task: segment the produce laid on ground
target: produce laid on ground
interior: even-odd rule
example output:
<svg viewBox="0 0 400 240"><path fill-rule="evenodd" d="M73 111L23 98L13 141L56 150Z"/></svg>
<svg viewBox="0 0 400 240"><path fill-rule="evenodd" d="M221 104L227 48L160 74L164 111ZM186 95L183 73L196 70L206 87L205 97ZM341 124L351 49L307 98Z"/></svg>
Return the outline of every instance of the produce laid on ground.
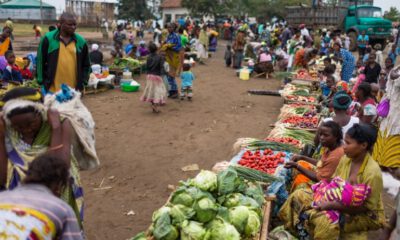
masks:
<svg viewBox="0 0 400 240"><path fill-rule="evenodd" d="M299 148L301 148L301 142L298 140L290 137L286 137L276 138L269 137L265 139L267 141L280 143L289 144Z"/></svg>
<svg viewBox="0 0 400 240"><path fill-rule="evenodd" d="M310 96L311 92L310 87L305 85L298 85L290 84L286 84L285 86L280 92L283 97L291 95L306 96Z"/></svg>
<svg viewBox="0 0 400 240"><path fill-rule="evenodd" d="M303 96L293 95L289 95L285 97L285 100L293 102L298 102L305 103L316 104L317 102L317 98L312 96Z"/></svg>
<svg viewBox="0 0 400 240"><path fill-rule="evenodd" d="M277 125L270 133L268 137L276 138L289 137L297 140L301 142L302 145L311 144L309 145L314 145L314 142L315 134L306 130L298 129L290 129L286 128L282 125Z"/></svg>
<svg viewBox="0 0 400 240"><path fill-rule="evenodd" d="M311 132L318 127L319 117L315 104L317 100L308 86L290 84L280 94L293 103L283 105L279 119L274 128L265 139L249 138L239 138L234 145L234 151L238 154L229 162L217 163L213 170L218 169L218 173L203 170L194 178L180 183L179 187L171 194L166 204L153 213L152 223L148 230L137 235L130 240L173 240L177 239L188 240L232 240L247 239L252 240L267 239L267 230L262 225L268 226L271 208L271 199L265 196L266 194L274 196L276 206L287 198L285 180L289 178L290 171L283 166L289 161L292 154L299 153L305 145L314 145L315 133Z"/></svg>
<svg viewBox="0 0 400 240"><path fill-rule="evenodd" d="M271 140L262 140L254 138L239 138L234 145L234 150L237 152L239 149L256 150L272 149L276 151L284 151L297 153L299 152L299 148L292 143L294 142L287 142Z"/></svg>
<svg viewBox="0 0 400 240"><path fill-rule="evenodd" d="M123 69L127 68L132 69L139 68L143 63L142 61L135 59L131 58L127 57L129 58L125 58L115 59L114 63L108 68L112 69L116 69L114 68Z"/></svg>
<svg viewBox="0 0 400 240"><path fill-rule="evenodd" d="M319 121L318 117L313 116L311 112L309 115L299 116L292 116L285 118L281 120L281 123L288 127L293 128L315 129L318 127L318 123Z"/></svg>
<svg viewBox="0 0 400 240"><path fill-rule="evenodd" d="M308 71L305 69L300 69L294 74L294 78L297 79L303 80L316 81L318 80L318 72L316 70L312 70Z"/></svg>
<svg viewBox="0 0 400 240"><path fill-rule="evenodd" d="M153 213L152 224L146 233L140 233L131 240L143 240L147 239L164 240L173 240L177 239L186 240L220 240L224 239L228 240L253 239L258 236L261 229L263 216L263 206L265 202L264 193L260 185L251 179L257 178L258 175L242 169L237 170L233 166L217 174L210 171L203 170L194 178L180 183L180 186L171 195L167 203L162 207ZM270 182L277 179L266 174L269 178L263 178L264 181Z"/></svg>
<svg viewBox="0 0 400 240"><path fill-rule="evenodd" d="M298 103L292 103L290 104L286 104L281 108L281 112L278 118L278 119L282 119L287 117L295 115L300 116L306 115L307 116L317 116L317 110L315 105L306 104Z"/></svg>
<svg viewBox="0 0 400 240"><path fill-rule="evenodd" d="M280 165L284 164L285 162L284 157L286 157L286 153L282 152L275 152L270 149L266 149L262 151L258 150L256 150L253 154L253 152L249 150L245 152L242 156L241 160L239 160L238 164L243 166L264 172L270 174L275 174L276 168Z"/></svg>

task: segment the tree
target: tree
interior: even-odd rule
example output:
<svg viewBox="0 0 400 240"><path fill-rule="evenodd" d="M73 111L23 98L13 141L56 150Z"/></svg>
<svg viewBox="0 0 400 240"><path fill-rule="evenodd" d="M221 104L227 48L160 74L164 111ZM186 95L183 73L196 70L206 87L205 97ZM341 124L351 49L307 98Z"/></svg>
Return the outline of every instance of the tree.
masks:
<svg viewBox="0 0 400 240"><path fill-rule="evenodd" d="M219 1L213 0L183 0L182 2L182 6L186 8L190 11L191 15L195 17L211 16L216 17L220 11L224 8L225 4Z"/></svg>
<svg viewBox="0 0 400 240"><path fill-rule="evenodd" d="M119 14L119 18L130 20L145 20L154 17L150 9L148 9L146 0L120 0L119 3L118 8Z"/></svg>
<svg viewBox="0 0 400 240"><path fill-rule="evenodd" d="M386 11L384 14L384 18L388 19L395 22L398 21L400 21L400 14L399 10L395 7L390 7L389 11Z"/></svg>

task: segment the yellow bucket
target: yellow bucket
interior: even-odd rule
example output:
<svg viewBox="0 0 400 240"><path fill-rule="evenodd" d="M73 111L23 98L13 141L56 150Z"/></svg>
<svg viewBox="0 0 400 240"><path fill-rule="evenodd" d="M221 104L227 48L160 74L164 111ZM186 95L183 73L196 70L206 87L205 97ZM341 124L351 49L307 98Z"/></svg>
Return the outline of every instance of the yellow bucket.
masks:
<svg viewBox="0 0 400 240"><path fill-rule="evenodd" d="M240 70L239 78L242 80L246 81L250 79L250 73L249 69L245 68L244 68Z"/></svg>

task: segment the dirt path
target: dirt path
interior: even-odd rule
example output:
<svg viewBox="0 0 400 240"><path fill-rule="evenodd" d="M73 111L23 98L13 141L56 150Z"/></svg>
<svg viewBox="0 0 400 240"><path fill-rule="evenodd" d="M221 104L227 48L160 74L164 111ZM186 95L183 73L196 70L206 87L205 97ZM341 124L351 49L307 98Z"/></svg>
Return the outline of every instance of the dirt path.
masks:
<svg viewBox="0 0 400 240"><path fill-rule="evenodd" d="M265 137L270 124L274 123L282 103L280 97L252 96L247 94L247 89L277 89L280 83L276 80L254 79L242 81L237 78L233 69L226 68L223 64L222 56L224 47L220 45L220 51L213 58L208 60L207 66L196 66L193 70L197 77L194 87L194 102L170 100L159 115L153 115L149 105L139 101L140 93L123 93L117 90L85 97L85 102L95 118L97 126L97 147L102 166L97 170L81 173L84 184L86 205L85 212L85 226L88 239L126 239L147 228L150 223L152 212L165 203L170 192L168 184L177 185L179 180L187 179L195 174L181 171L181 167L195 162L202 168L210 169L217 161L228 160L231 156L233 142L240 137ZM95 190L103 180L102 187L113 187L108 190ZM133 217L124 214L131 210L136 213ZM144 86L144 75L138 80Z"/></svg>

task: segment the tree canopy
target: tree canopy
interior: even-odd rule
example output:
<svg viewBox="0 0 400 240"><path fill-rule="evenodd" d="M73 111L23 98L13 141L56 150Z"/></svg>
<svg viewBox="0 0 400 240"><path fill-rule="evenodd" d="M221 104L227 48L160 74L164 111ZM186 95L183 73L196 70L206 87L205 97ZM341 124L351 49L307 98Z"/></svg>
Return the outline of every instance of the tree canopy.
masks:
<svg viewBox="0 0 400 240"><path fill-rule="evenodd" d="M384 18L388 19L395 22L398 21L400 21L400 14L399 10L395 7L390 7L389 11L386 11L384 14Z"/></svg>
<svg viewBox="0 0 400 240"><path fill-rule="evenodd" d="M123 19L133 20L145 20L151 18L153 18L153 15L151 11L146 7L147 5L147 1L145 0L120 0L118 5L119 17Z"/></svg>

